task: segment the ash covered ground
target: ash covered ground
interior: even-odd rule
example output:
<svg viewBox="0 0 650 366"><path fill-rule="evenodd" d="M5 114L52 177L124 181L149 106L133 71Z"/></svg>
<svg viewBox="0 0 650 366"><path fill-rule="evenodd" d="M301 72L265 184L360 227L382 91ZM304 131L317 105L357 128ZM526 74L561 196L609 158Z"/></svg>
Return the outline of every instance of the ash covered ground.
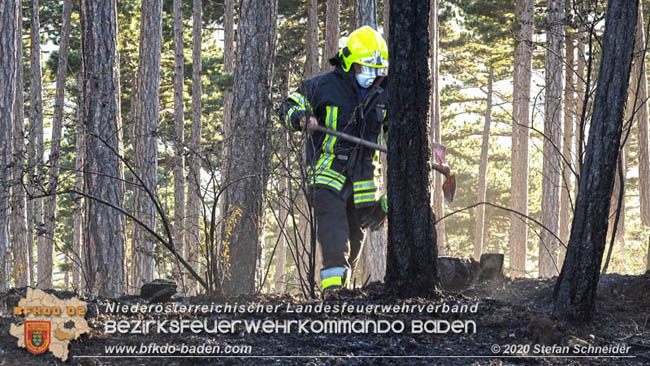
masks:
<svg viewBox="0 0 650 366"><path fill-rule="evenodd" d="M16 338L9 335L10 323L20 323L22 319L12 315L10 309L24 294L25 289L16 289L0 296L0 303L4 308L0 321L0 366L61 365L236 365L421 365L425 364L456 365L650 365L650 272L640 276L604 275L599 282L597 314L593 322L586 324L572 324L556 320L551 314L554 280L520 279L480 284L460 292L441 292L426 298L396 299L385 295L381 284L371 284L362 289L343 291L327 303L332 307L378 305L410 306L417 310L410 312L384 312L380 310L369 314L350 313L338 311L296 312L301 304L316 306L317 302L289 296L260 295L227 300L232 305L265 304L274 309L270 312L238 312L167 314L155 313L107 312L107 304L116 302L122 305L144 303L141 299L131 296L115 300L89 298L87 319L93 331L70 343L70 358L65 364L48 353L36 355L16 346ZM407 328L401 333L335 334L331 333L301 334L297 325L287 334L248 333L240 323L233 331L214 334L194 334L187 330L182 334L158 334L153 329L147 334L105 334L106 322L124 320L206 320L210 325L214 320L271 321L281 323L287 321L367 320L388 323L403 322ZM172 358L162 355L156 358L131 357L125 358L105 358L109 346L134 346L138 348L152 343L158 345L217 346L222 350L232 346L249 347L246 355L229 355L225 357ZM631 358L575 357L555 357L537 358L534 350L535 344L545 356L557 356L562 347L589 347L625 345ZM476 324L476 332L453 334L412 334L412 322L436 320L467 324L473 320ZM165 304L189 305L220 304L225 302L205 297L192 297ZM477 304L477 313L461 313L443 312L444 305ZM55 292L62 298L76 295L68 292ZM414 356L454 356L450 358L431 358ZM439 311L418 311L418 304L420 309L435 309ZM512 357L502 357L504 352L510 352Z"/></svg>

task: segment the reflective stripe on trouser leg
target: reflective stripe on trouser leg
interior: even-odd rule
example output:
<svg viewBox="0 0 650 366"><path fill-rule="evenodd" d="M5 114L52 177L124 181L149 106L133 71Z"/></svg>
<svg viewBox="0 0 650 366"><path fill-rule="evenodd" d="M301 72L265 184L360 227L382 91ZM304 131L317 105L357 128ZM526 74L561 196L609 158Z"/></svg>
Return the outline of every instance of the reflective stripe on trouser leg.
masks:
<svg viewBox="0 0 650 366"><path fill-rule="evenodd" d="M350 267L348 261L350 250L348 243L349 228L346 212L346 203L340 195L327 188L316 186L310 192L310 200L314 210L317 237L321 247L322 259L322 264L324 269L338 267L346 269Z"/></svg>
<svg viewBox="0 0 650 366"><path fill-rule="evenodd" d="M348 281L347 276L348 270L344 267L335 267L321 270L321 285L322 291L330 287L335 286L345 287Z"/></svg>

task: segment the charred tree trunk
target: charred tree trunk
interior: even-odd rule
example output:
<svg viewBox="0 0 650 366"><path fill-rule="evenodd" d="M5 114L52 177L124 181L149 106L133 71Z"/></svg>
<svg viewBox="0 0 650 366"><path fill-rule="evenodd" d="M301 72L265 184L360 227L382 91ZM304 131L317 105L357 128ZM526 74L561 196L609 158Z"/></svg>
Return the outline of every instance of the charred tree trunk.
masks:
<svg viewBox="0 0 650 366"><path fill-rule="evenodd" d="M488 76L487 105L485 115L485 121L482 139L480 158L478 182L478 191L477 202L485 202L486 198L487 184L486 179L488 164L489 142L492 108L494 69L490 65ZM474 259L479 260L484 251L486 246L484 238L485 228L485 205L480 204L477 208L477 214L475 228Z"/></svg>
<svg viewBox="0 0 650 366"><path fill-rule="evenodd" d="M50 165L44 216L45 228L45 240L47 251L46 255L51 259L55 237L57 197L56 192L58 186L59 166L59 159L62 131L63 123L64 101L65 86L67 75L70 26L72 7L72 0L65 0L63 5L62 28L59 49L56 84L54 112L50 153L49 157Z"/></svg>
<svg viewBox="0 0 650 366"><path fill-rule="evenodd" d="M623 118L629 80L634 42L634 34L637 17L638 1L611 0L607 7L605 29L602 40L602 54L591 125L582 175L565 263L556 284L554 294L554 315L560 318L575 321L588 321L594 316L596 292L607 232L607 221L622 130Z"/></svg>
<svg viewBox="0 0 650 366"><path fill-rule="evenodd" d="M158 160L157 151L157 140L159 117L159 102L160 68L162 33L162 0L151 0L142 3L141 12L142 16L139 55L137 105L138 109L134 139L135 171L142 182L136 181L137 197L135 202L135 217L148 226L155 229L156 225L156 208L153 199L150 195L156 196L158 182L157 177ZM133 274L132 281L135 289L140 288L142 284L152 281L154 277L155 264L154 255L154 239L145 234L145 229L139 225L134 223L133 230L132 253L132 268Z"/></svg>
<svg viewBox="0 0 650 366"><path fill-rule="evenodd" d="M542 224L546 228L542 229L539 247L539 277L550 277L557 274L557 251L559 244L553 234L558 234L559 224L559 208L560 180L562 169L561 149L562 145L562 104L563 82L564 22L564 2L560 0L547 0L546 48L545 67L545 110L542 177Z"/></svg>
<svg viewBox="0 0 650 366"><path fill-rule="evenodd" d="M228 211L226 220L235 218L231 234L224 239L226 249L230 254L230 269L223 287L227 295L252 294L260 284L258 265L262 256L263 246L265 191L267 178L268 150L268 132L270 124L271 103L270 99L275 43L277 8L277 0L241 0L239 9L240 21L238 36L238 60L235 73L233 104L234 128L231 140L231 164L227 175L233 183L227 190L226 200Z"/></svg>
<svg viewBox="0 0 650 366"><path fill-rule="evenodd" d="M124 293L124 262L125 220L118 211L99 201L99 199L117 207L122 207L124 200L123 171L118 155L122 151L119 91L119 63L117 49L117 14L115 1L93 0L81 0L83 80L84 98L83 119L87 133L86 148L85 179L88 195L95 198L87 200L86 228L90 228L85 238L84 247L87 287L91 293L107 297L115 297Z"/></svg>
<svg viewBox="0 0 650 366"><path fill-rule="evenodd" d="M16 92L14 104L13 127L13 158L11 204L11 227L13 259L13 274L15 281L15 287L22 287L31 285L32 268L29 253L28 240L26 192L24 186L25 152L24 139L25 135L24 126L24 84L22 30L22 6L17 6L18 22L16 28Z"/></svg>
<svg viewBox="0 0 650 366"><path fill-rule="evenodd" d="M354 25L356 29L364 25L368 25L375 29L376 29L377 25L376 8L376 0L354 0Z"/></svg>
<svg viewBox="0 0 650 366"><path fill-rule="evenodd" d="M319 68L318 35L318 13L317 0L307 0L307 6L308 17L307 26L307 51L305 67L305 78L309 78L319 73L320 72Z"/></svg>
<svg viewBox="0 0 650 366"><path fill-rule="evenodd" d="M11 166L14 114L14 102L16 87L17 47L20 31L18 27L18 1L3 1L0 5L0 59L2 63L0 70L0 173L3 177L0 181L0 291L6 291L10 284L10 261L9 208L10 181L5 177L10 177L11 171Z"/></svg>
<svg viewBox="0 0 650 366"><path fill-rule="evenodd" d="M174 0L173 9L174 51L174 166L173 170L174 176L174 216L173 239L176 246L175 250L182 254L185 259L188 254L185 247L184 226L185 208L185 169L184 146L184 104L183 100L184 90L184 60L182 0ZM177 273L176 276L178 286L185 286L185 282L190 279L186 276L182 277L182 273Z"/></svg>
<svg viewBox="0 0 650 366"><path fill-rule="evenodd" d="M201 75L202 69L202 55L201 51L202 37L202 0L194 0L192 20L193 25L192 76L192 125L190 141L190 153L189 164L187 212L186 215L187 237L186 236L187 249L186 253L188 262L195 268L197 268L196 263L198 257L197 253L201 239L200 229L201 207L201 182L200 178L202 146L201 143L201 135L202 123L201 119L202 103L201 99L202 93ZM195 285L191 283L188 290L191 294L194 291Z"/></svg>
<svg viewBox="0 0 650 366"><path fill-rule="evenodd" d="M33 0L32 5L31 46L31 74L30 97L30 128L31 132L30 143L34 145L34 159L30 167L34 172L32 187L36 196L41 196L45 190L44 168L43 115L41 59L40 52L40 39L39 0ZM43 216L43 198L35 198L34 203L34 224L36 232L38 253L37 278L36 287L48 289L52 287L52 243L48 243L45 239L45 230Z"/></svg>
<svg viewBox="0 0 650 366"><path fill-rule="evenodd" d="M533 47L532 40L534 24L534 0L516 0L516 16L519 29L517 34L514 58L513 124L512 129L511 172L511 205L514 210L524 215L528 215L528 147L530 119L530 105L532 70L532 59ZM510 256L510 277L523 277L526 273L526 266L528 231L527 224L524 218L518 214L512 213L510 217L510 234L509 238Z"/></svg>
<svg viewBox="0 0 650 366"><path fill-rule="evenodd" d="M391 123L388 141L388 198L389 202L388 227L387 270L385 280L388 291L399 296L414 296L431 294L438 284L436 232L434 224L435 217L430 205L431 172L429 168L431 157L428 141L427 121L430 99L430 83L428 61L430 44L428 33L430 3L415 0L391 1L389 48L391 52L391 87L389 91L389 119Z"/></svg>
<svg viewBox="0 0 650 366"><path fill-rule="evenodd" d="M636 90L637 100L637 119L639 159L639 183L640 205L640 215L642 223L646 226L650 228L650 161L648 127L650 123L649 116L647 81L647 74L644 61L644 56L647 56L646 41L644 31L643 13L642 4L639 5L635 43L635 54L634 73L633 80L635 84L632 86L636 89L638 84L638 89Z"/></svg>
<svg viewBox="0 0 650 366"><path fill-rule="evenodd" d="M333 70L333 66L329 64L329 59L335 56L338 51L338 42L340 30L340 0L330 0L325 3L327 7L325 25L325 40L323 46L321 71L325 72Z"/></svg>
<svg viewBox="0 0 650 366"><path fill-rule="evenodd" d="M432 120L430 133L431 141L440 144L442 143L441 137L440 98L439 75L439 53L438 49L439 37L438 8L438 0L431 1L431 10L429 30L431 45L431 55L432 85L431 116ZM440 217L444 216L444 200L442 188L444 177L439 174L434 174L433 178L434 182L433 189L433 204L434 212ZM441 255L445 254L447 250L445 241L445 222L441 221L436 226L439 254Z"/></svg>

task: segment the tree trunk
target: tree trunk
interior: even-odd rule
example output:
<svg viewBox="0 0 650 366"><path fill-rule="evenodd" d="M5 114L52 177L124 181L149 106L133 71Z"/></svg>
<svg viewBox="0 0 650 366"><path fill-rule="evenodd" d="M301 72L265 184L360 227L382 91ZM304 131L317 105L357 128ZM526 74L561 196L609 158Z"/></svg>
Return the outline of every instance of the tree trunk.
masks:
<svg viewBox="0 0 650 366"><path fill-rule="evenodd" d="M59 49L56 84L54 112L50 153L49 157L50 163L49 179L48 181L44 220L45 224L45 232L46 254L47 258L51 258L55 238L57 197L56 192L58 186L59 166L59 159L62 131L63 124L64 100L65 86L67 75L69 39L72 4L72 0L65 0L63 5L62 28Z"/></svg>
<svg viewBox="0 0 650 366"><path fill-rule="evenodd" d="M11 228L13 259L13 274L15 281L15 287L24 287L30 285L32 271L27 238L28 234L26 204L26 192L24 186L25 152L24 139L25 134L24 127L24 84L22 30L22 6L16 6L18 22L16 28L16 92L13 113L13 159L11 205Z"/></svg>
<svg viewBox="0 0 650 366"><path fill-rule="evenodd" d="M115 297L124 293L124 251L125 221L122 215L105 203L122 208L124 200L123 171L118 155L122 151L119 91L119 62L117 50L117 11L115 1L93 0L81 0L83 80L84 97L83 120L87 132L86 159L84 176L88 195L95 198L87 200L86 228L90 229L85 237L84 250L88 292L106 297Z"/></svg>
<svg viewBox="0 0 650 366"><path fill-rule="evenodd" d="M225 0L225 19L224 23L225 28L224 35L224 73L232 74L234 70L234 0ZM230 132L232 128L232 119L231 115L232 105L232 88L227 88L224 92L224 126L225 128L224 135L227 139L230 135Z"/></svg>
<svg viewBox="0 0 650 366"><path fill-rule="evenodd" d="M183 258L187 258L188 253L185 242L184 230L185 204L185 170L184 147L184 104L183 99L184 91L183 87L184 83L183 23L182 0L174 0L173 7L174 51L174 155L174 217L173 238L175 246L175 250L182 254ZM178 287L185 291L186 281L190 280L188 276L182 276L182 273L176 273L176 278ZM176 260L176 269L181 270Z"/></svg>
<svg viewBox="0 0 650 366"><path fill-rule="evenodd" d="M75 290L80 291L85 287L84 275L81 269L85 268L83 263L82 244L84 240L83 222L84 206L85 199L79 195L74 195L74 208L73 251L74 255L72 285ZM78 92L76 131L75 164L75 190L81 192L85 192L83 170L85 162L85 153L86 149L85 138L86 133L83 122L83 84L82 77L83 71L80 69L78 77Z"/></svg>
<svg viewBox="0 0 650 366"><path fill-rule="evenodd" d="M485 115L485 121L482 139L482 143L480 157L478 184L478 191L477 202L485 202L487 188L486 179L488 164L489 142L492 109L494 69L490 65L488 76L487 105ZM477 212L475 228L474 257L478 261L482 255L485 251L487 245L484 243L485 221L485 205L480 204L477 208Z"/></svg>
<svg viewBox="0 0 650 366"><path fill-rule="evenodd" d="M318 59L319 55L318 50L318 13L317 0L308 0L307 4L308 4L307 10L308 14L307 29L308 36L307 37L307 51L305 67L305 78L309 78L319 73L320 72Z"/></svg>
<svg viewBox="0 0 650 366"><path fill-rule="evenodd" d="M635 27L637 16L638 1L612 0L608 2L604 33L602 39L602 53L593 113L582 176L579 189L566 259L554 290L554 315L560 318L578 322L591 320L594 314L596 292L607 232L607 221L622 130L623 118L632 59Z"/></svg>
<svg viewBox="0 0 650 366"><path fill-rule="evenodd" d="M430 134L432 143L442 144L441 135L440 100L439 75L439 53L438 49L439 37L438 8L438 0L431 1L431 13L429 33L431 42L431 57L432 83L431 115L432 121ZM435 213L440 217L444 216L444 200L442 188L444 177L439 174L434 174L433 179L434 180L432 201ZM441 221L437 225L436 229L437 233L439 254L444 255L447 251L446 245L445 222Z"/></svg>
<svg viewBox="0 0 650 366"><path fill-rule="evenodd" d="M389 48L391 52L391 87L389 91L389 119L392 123L389 131L388 176L388 198L389 202L388 227L387 267L385 280L388 292L401 296L423 296L431 293L438 285L436 232L434 224L435 216L429 204L430 198L431 173L428 168L431 157L428 144L427 121L430 99L430 83L428 61L430 44L428 34L430 3L415 0L391 1Z"/></svg>
<svg viewBox="0 0 650 366"><path fill-rule="evenodd" d="M279 200L279 215L280 223L283 223L286 234L281 232L278 233L279 237L275 255L275 272L273 281L276 293L280 294L284 294L287 288L286 259L287 240L289 219L289 205L291 205L290 184L290 176L283 175L280 179L280 186L278 194ZM282 140L284 144L282 149L280 161L290 162L289 149L285 147L290 146L291 137L288 131L284 130L282 134ZM284 76L282 82L282 96L281 100L285 100L288 96L290 92L291 71L288 67L284 72Z"/></svg>
<svg viewBox="0 0 650 366"><path fill-rule="evenodd" d="M325 25L325 40L323 46L321 70L323 72L327 72L333 70L334 67L329 63L329 59L337 55L338 49L338 44L340 29L340 0L330 0L326 2L327 9Z"/></svg>
<svg viewBox="0 0 650 366"><path fill-rule="evenodd" d="M278 243L275 252L275 271L273 280L275 292L279 294L284 294L286 290L286 251L287 243L286 236L281 230L278 234ZM279 202L279 220L284 226L283 230L287 231L289 206L290 202L289 187L290 183L288 175L280 177L280 185L278 194ZM291 74L288 68L284 71L284 75L281 86L282 100L288 97L290 90L290 82ZM288 131L283 131L282 138L283 146L289 146L290 136ZM289 150L283 148L281 154L280 161L289 161Z"/></svg>
<svg viewBox="0 0 650 366"><path fill-rule="evenodd" d="M374 29L378 28L377 27L376 6L376 0L354 0L354 28L357 29L360 27L365 25L370 26Z"/></svg>
<svg viewBox="0 0 650 366"><path fill-rule="evenodd" d="M0 6L0 60L2 60L2 66L0 70L0 173L4 177L9 177L11 173L11 166L14 114L14 102L16 87L17 50L18 40L17 35L21 34L18 24L18 1L3 1ZM0 184L0 291L7 291L10 285L10 260L9 211L9 203L10 183L8 179L1 179Z"/></svg>
<svg viewBox="0 0 650 366"><path fill-rule="evenodd" d="M386 261L385 263L387 239L386 230L383 226L380 230L374 231L368 230L363 244L362 267L362 281L381 281L385 275ZM354 28L357 29L365 25L372 27L373 29L377 29L376 16L376 0L355 0L355 21ZM382 156L382 171L386 170L385 160ZM385 188L383 186L385 195Z"/></svg>
<svg viewBox="0 0 650 366"><path fill-rule="evenodd" d="M136 187L139 191L135 205L135 217L152 229L156 229L156 209L154 199L150 195L157 196L157 170L158 166L157 139L159 118L160 70L162 31L162 0L151 0L142 3L140 37L137 102L138 106L138 118L136 122L135 148L134 149L136 173L142 182L136 181ZM142 284L152 281L154 277L155 264L154 255L155 244L153 238L145 234L145 229L134 222L133 230L132 255L133 284L137 290Z"/></svg>
<svg viewBox="0 0 650 366"><path fill-rule="evenodd" d="M584 139L583 132L581 127L585 96L585 91L587 88L585 76L586 63L585 48L585 40L586 30L584 25L580 25L578 28L577 41L577 58L576 62L577 66L576 75L576 110L575 127L574 140L575 156L574 165L576 174L580 175L582 157L580 156L580 152L584 143ZM577 196L579 188L579 183L577 179L574 185L574 196ZM579 5L579 9L583 8Z"/></svg>
<svg viewBox="0 0 650 366"><path fill-rule="evenodd" d="M385 40L386 38L387 41L389 32L390 24L390 1L388 0L384 0L383 19L383 33ZM437 11L437 0L436 0L434 6ZM436 23L437 25L437 21L436 19Z"/></svg>
<svg viewBox="0 0 650 366"><path fill-rule="evenodd" d="M43 123L42 78L40 48L40 41L39 0L33 0L32 5L31 46L31 74L30 97L30 128L32 136L29 143L34 145L34 157L33 164L29 167L34 170L34 176L32 181L34 192L37 196L41 196L45 191L44 182L44 158ZM43 216L43 198L35 198L34 203L34 218L37 237L38 258L37 273L37 287L47 289L52 288L52 245L45 240L45 232Z"/></svg>
<svg viewBox="0 0 650 366"><path fill-rule="evenodd" d="M648 128L649 124L649 109L648 105L647 76L645 65L643 61L643 56L647 55L644 30L643 15L642 4L639 4L635 44L635 60L634 67L633 86L636 90L637 98L637 125L638 133L637 138L639 142L639 183L640 205L640 213L641 221L645 226L650 227L650 161Z"/></svg>
<svg viewBox="0 0 650 366"><path fill-rule="evenodd" d="M241 0L239 9L240 21L238 36L238 60L235 73L233 104L234 129L230 140L231 146L231 160L236 163L231 164L227 175L233 183L227 190L226 201L228 210L226 220L234 223L230 236L225 236L225 250L230 253L230 261L224 288L227 295L252 294L260 284L258 268L263 248L265 192L268 170L268 137L271 113L271 83L275 46L277 7L277 0Z"/></svg>
<svg viewBox="0 0 650 366"><path fill-rule="evenodd" d="M187 232L186 243L187 247L186 252L188 262L196 269L198 256L199 244L201 241L200 226L201 210L201 194L200 190L201 184L200 178L202 149L201 142L201 117L202 105L201 101L202 91L201 77L202 67L202 56L201 52L202 36L202 0L194 0L193 5L192 24L193 22L192 79L192 125L190 141L190 149L188 181L188 194L186 220L186 228ZM195 291L196 284L189 284L188 293L191 294Z"/></svg>
<svg viewBox="0 0 650 366"><path fill-rule="evenodd" d="M560 184L560 206L559 237L565 243L567 242L569 233L571 208L571 199L572 173L568 164L571 164L573 160L571 156L572 152L573 131L575 110L575 98L574 93L575 89L574 78L574 52L573 37L570 33L569 27L566 27L566 67L564 93L564 119L562 153L562 176ZM558 268L560 268L564 260L566 248L560 244L558 255ZM565 9L570 9L571 5L570 0L566 0L565 5Z"/></svg>
<svg viewBox="0 0 650 366"><path fill-rule="evenodd" d="M562 141L562 124L563 62L564 40L564 2L560 0L547 0L547 15L545 71L545 110L542 178L542 224L546 227L542 229L539 247L539 277L551 277L557 274L557 255L558 243L553 234L557 234L559 227L559 204L560 182L562 167L561 153Z"/></svg>
<svg viewBox="0 0 650 366"><path fill-rule="evenodd" d="M528 215L528 154L529 127L531 123L530 114L531 81L532 77L532 54L533 50L532 41L534 23L533 19L534 13L534 0L516 0L516 16L520 29L517 35L515 50L514 74L513 109L512 144L511 155L511 205L514 210L524 215ZM521 277L526 275L526 265L528 233L527 223L523 217L518 214L512 213L510 217L510 234L509 238L510 256L510 277Z"/></svg>

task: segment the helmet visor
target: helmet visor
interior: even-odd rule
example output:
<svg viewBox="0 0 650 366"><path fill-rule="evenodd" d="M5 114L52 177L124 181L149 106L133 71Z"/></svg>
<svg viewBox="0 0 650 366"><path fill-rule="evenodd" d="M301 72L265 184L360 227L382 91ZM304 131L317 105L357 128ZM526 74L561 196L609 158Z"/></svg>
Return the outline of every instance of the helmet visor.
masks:
<svg viewBox="0 0 650 366"><path fill-rule="evenodd" d="M386 59L382 58L379 52L377 50L373 56L362 58L355 62L361 65L377 69L387 69L388 65L388 61Z"/></svg>

